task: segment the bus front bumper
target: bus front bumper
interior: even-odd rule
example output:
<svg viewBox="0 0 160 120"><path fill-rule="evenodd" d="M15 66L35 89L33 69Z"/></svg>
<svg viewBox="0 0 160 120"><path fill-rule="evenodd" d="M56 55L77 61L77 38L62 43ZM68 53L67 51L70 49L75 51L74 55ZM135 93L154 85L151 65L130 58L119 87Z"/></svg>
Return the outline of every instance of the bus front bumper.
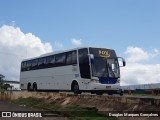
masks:
<svg viewBox="0 0 160 120"><path fill-rule="evenodd" d="M120 89L121 89L119 82L118 84L104 84L92 82L90 88L90 90L116 90L116 91Z"/></svg>

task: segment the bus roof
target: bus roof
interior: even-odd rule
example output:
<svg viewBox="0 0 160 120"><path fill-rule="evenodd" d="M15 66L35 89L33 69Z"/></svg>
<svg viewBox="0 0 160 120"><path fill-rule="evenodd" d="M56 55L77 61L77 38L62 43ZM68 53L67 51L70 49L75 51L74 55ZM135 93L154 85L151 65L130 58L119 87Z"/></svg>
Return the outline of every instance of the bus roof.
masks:
<svg viewBox="0 0 160 120"><path fill-rule="evenodd" d="M80 49L85 48L100 48L102 47L96 47L86 46L82 46L84 47L79 47L66 50L61 50L53 52L43 54L39 56L26 59L22 60L23 61L32 60L38 58L44 57L57 54L71 51ZM101 48L103 49L107 49L109 48ZM110 49L108 50L112 50L114 49Z"/></svg>

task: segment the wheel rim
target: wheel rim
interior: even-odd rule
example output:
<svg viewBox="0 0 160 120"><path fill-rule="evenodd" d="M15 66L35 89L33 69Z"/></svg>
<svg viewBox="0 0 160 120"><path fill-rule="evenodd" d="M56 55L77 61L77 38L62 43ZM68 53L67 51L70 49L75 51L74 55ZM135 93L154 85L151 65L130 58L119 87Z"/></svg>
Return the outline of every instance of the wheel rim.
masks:
<svg viewBox="0 0 160 120"><path fill-rule="evenodd" d="M73 88L74 92L77 92L79 89L78 85L76 83Z"/></svg>
<svg viewBox="0 0 160 120"><path fill-rule="evenodd" d="M37 86L35 84L33 87L33 91L37 91Z"/></svg>
<svg viewBox="0 0 160 120"><path fill-rule="evenodd" d="M27 88L29 92L31 90L30 86L31 88L31 85L28 85L28 88Z"/></svg>

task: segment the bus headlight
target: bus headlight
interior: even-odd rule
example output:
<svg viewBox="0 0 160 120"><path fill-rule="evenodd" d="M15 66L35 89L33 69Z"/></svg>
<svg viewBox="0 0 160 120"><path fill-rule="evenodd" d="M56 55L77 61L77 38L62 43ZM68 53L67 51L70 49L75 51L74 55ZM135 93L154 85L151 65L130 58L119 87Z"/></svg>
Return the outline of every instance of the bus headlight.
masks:
<svg viewBox="0 0 160 120"><path fill-rule="evenodd" d="M97 79L91 79L92 83L93 82L99 83L99 80Z"/></svg>
<svg viewBox="0 0 160 120"><path fill-rule="evenodd" d="M120 78L118 78L117 81L117 83L120 83Z"/></svg>

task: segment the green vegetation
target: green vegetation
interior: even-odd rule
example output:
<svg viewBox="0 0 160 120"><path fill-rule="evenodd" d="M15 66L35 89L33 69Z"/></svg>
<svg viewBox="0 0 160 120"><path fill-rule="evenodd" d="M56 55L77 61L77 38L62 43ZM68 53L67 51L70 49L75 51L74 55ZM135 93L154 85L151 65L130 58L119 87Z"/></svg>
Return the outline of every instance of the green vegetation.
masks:
<svg viewBox="0 0 160 120"><path fill-rule="evenodd" d="M1 92L8 90L6 89L11 88L10 84L5 84L4 81L5 76L1 74L0 75L0 92L3 91Z"/></svg>
<svg viewBox="0 0 160 120"><path fill-rule="evenodd" d="M101 114L99 114L97 113L97 109L95 108L83 108L79 106L75 105L63 106L59 104L53 103L55 102L49 103L45 101L45 100L33 98L29 97L31 98L20 98L16 100L12 101L12 103L20 105L25 105L29 107L34 107L43 109L49 111L54 112L52 113L57 114L61 116L67 117L71 120L116 120L116 118L112 117L105 116Z"/></svg>
<svg viewBox="0 0 160 120"><path fill-rule="evenodd" d="M0 91L5 91L12 86L9 85L11 84L0 84Z"/></svg>

